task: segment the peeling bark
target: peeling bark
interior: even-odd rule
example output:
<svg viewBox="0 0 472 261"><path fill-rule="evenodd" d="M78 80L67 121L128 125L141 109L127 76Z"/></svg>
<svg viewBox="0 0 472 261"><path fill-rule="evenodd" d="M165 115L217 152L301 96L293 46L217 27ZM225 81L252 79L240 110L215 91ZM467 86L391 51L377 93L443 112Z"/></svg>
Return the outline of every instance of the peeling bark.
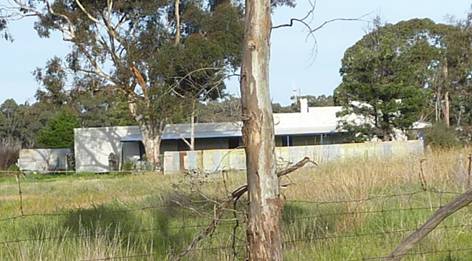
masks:
<svg viewBox="0 0 472 261"><path fill-rule="evenodd" d="M270 0L248 0L246 4L245 33L243 59L243 63L241 71L241 96L243 119L243 141L245 145L249 201L247 236L247 250L249 260L282 260L282 243L280 227L280 217L283 204L279 191L279 183L276 171L276 163L273 118L269 90L269 67L270 45L271 17Z"/></svg>
<svg viewBox="0 0 472 261"><path fill-rule="evenodd" d="M156 124L152 124L144 120L144 116L137 111L137 105L135 99L132 97L128 97L128 106L131 114L137 122L143 137L143 143L145 150L147 161L153 165L155 169L160 170L161 168L161 159L160 152L161 138L165 125L163 121Z"/></svg>
<svg viewBox="0 0 472 261"><path fill-rule="evenodd" d="M175 0L175 13L176 27L175 44L176 45L178 45L180 42L181 37L180 28L181 27L180 24L181 24L180 20L180 0Z"/></svg>
<svg viewBox="0 0 472 261"><path fill-rule="evenodd" d="M148 163L149 161L156 168L154 169L160 170L161 168L160 145L161 143L161 134L156 134L151 131L144 129L140 127L143 137L143 143L145 150Z"/></svg>
<svg viewBox="0 0 472 261"><path fill-rule="evenodd" d="M444 121L446 125L446 126L450 127L450 106L449 97L449 93L447 90L444 95L444 111L443 109L444 117Z"/></svg>
<svg viewBox="0 0 472 261"><path fill-rule="evenodd" d="M443 72L443 83L445 91L444 97L444 101L443 114L444 122L449 128L450 124L450 110L449 97L448 78L448 63L446 59L444 63L442 70L443 69L442 74Z"/></svg>

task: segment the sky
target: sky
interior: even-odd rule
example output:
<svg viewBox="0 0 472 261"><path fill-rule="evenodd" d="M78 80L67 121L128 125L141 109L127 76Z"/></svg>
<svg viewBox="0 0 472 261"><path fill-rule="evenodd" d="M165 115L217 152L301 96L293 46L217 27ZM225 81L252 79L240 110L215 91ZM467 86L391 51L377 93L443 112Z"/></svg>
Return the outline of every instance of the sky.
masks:
<svg viewBox="0 0 472 261"><path fill-rule="evenodd" d="M271 41L270 82L271 96L273 101L286 105L290 103L290 98L294 92L304 95L331 95L341 81L339 71L345 50L359 41L369 28L369 21L379 15L384 22L393 23L414 18L429 18L437 22L448 22L451 16L464 19L472 3L472 0L456 0L452 1L434 0L317 0L314 15L309 21L311 26L315 28L327 20L338 18L357 18L362 17L362 21L342 21L330 23L314 34L316 40L307 37L307 29L300 24L290 27L273 30ZM35 102L34 95L39 86L32 74L35 68L44 66L47 60L55 56L63 57L69 50L69 46L63 41L59 33L48 39L39 38L33 28L34 19L29 18L11 24L9 30L14 38L13 44L0 39L0 103L7 99L14 98L18 103ZM289 8L285 7L275 10L272 17L274 25L283 24L289 22L291 18L301 18L312 8L308 0L297 0L297 8ZM239 96L239 80L234 78L227 82L228 92ZM9 0L0 0L0 5L4 4Z"/></svg>

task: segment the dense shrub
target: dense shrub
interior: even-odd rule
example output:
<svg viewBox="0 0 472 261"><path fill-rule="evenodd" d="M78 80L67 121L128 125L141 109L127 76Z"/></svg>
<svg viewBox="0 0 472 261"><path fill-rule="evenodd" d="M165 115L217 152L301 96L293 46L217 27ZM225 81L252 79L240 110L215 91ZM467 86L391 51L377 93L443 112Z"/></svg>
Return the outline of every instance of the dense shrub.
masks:
<svg viewBox="0 0 472 261"><path fill-rule="evenodd" d="M18 142L7 140L0 140L0 170L6 170L17 162L19 156L19 152L21 147L20 143Z"/></svg>
<svg viewBox="0 0 472 261"><path fill-rule="evenodd" d="M441 122L434 124L431 128L427 129L425 133L425 139L426 145L429 145L433 147L450 148L456 147L460 145L460 141L459 140L458 135L454 129L448 126Z"/></svg>
<svg viewBox="0 0 472 261"><path fill-rule="evenodd" d="M74 128L78 128L80 125L78 117L74 113L67 111L58 112L54 117L50 119L45 127L39 131L37 138L38 146L48 148L72 148L74 141Z"/></svg>

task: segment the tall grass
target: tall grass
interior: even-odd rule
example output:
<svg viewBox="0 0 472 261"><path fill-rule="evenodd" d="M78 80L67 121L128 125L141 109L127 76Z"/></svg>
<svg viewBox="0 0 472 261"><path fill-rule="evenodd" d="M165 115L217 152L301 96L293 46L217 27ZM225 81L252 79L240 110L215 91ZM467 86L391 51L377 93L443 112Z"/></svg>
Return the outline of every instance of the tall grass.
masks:
<svg viewBox="0 0 472 261"><path fill-rule="evenodd" d="M0 260L82 260L114 257L131 258L138 260L164 260L182 251L213 217L214 206L213 200L224 198L230 191L245 182L244 173L232 173L224 179L219 175L202 178L191 178L182 176L128 175L27 176L22 179L23 205L26 215L38 213L59 213L59 215L41 215L1 221L19 214L17 186L14 179L4 178L0 184ZM423 172L428 190L424 192L419 179L421 158L402 158L388 160L362 159L332 163L312 169L303 169L283 179L281 184L289 184L282 192L286 202L283 214L284 252L287 260L342 260L384 256L405 236L424 222L436 209L467 189L467 150L432 151L424 155ZM467 208L454 215L424 240L412 253L426 253L406 257L412 260L471 260L472 252L466 250L472 247L472 210ZM191 260L231 260L244 258L244 210L246 202L244 198L238 206L237 212L228 211L214 235L204 240L187 258ZM240 222L235 229L235 216ZM462 251L440 251L462 249Z"/></svg>

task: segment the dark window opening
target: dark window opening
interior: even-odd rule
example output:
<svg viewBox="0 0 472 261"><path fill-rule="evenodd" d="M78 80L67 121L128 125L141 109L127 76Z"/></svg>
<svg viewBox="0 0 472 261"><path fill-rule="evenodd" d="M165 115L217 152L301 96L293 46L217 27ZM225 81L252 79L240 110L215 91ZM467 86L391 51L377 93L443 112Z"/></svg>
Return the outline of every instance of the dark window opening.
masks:
<svg viewBox="0 0 472 261"><path fill-rule="evenodd" d="M281 137L282 139L282 146L292 146L293 144L292 137L290 136L283 136Z"/></svg>
<svg viewBox="0 0 472 261"><path fill-rule="evenodd" d="M145 152L145 148L143 142L139 142L139 152L140 160L144 160Z"/></svg>
<svg viewBox="0 0 472 261"><path fill-rule="evenodd" d="M228 148L230 149L234 149L239 147L239 138L235 137L231 137L230 139L229 137L228 144Z"/></svg>

